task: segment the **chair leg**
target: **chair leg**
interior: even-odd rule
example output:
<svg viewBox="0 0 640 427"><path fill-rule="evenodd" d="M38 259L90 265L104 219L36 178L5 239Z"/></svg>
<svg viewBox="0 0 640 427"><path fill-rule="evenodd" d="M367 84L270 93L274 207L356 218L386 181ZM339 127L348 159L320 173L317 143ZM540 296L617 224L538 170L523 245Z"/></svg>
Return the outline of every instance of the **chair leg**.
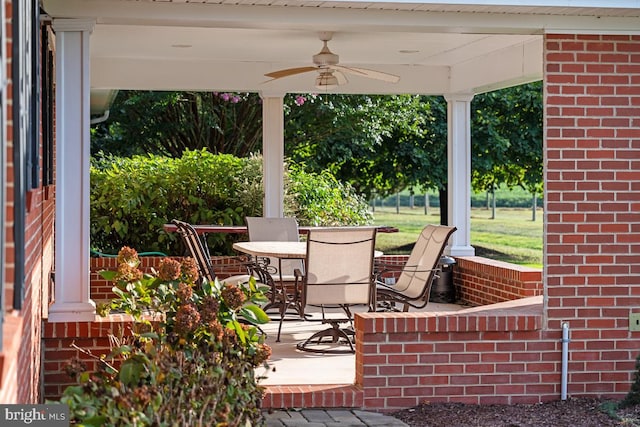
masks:
<svg viewBox="0 0 640 427"><path fill-rule="evenodd" d="M283 321L290 304L290 302L286 300L283 300L280 304L280 317L277 336L276 338L276 342L280 342L280 338L282 326Z"/></svg>
<svg viewBox="0 0 640 427"><path fill-rule="evenodd" d="M315 333L304 341L297 344L296 348L302 351L318 353L332 353L336 354L355 353L355 349L353 345L353 338L355 335L355 331L348 329L343 329L339 327L339 322L330 321L331 327ZM339 343L341 338L349 345L349 349L325 349L312 347L313 344L317 345L321 345L325 337L331 337L331 343Z"/></svg>

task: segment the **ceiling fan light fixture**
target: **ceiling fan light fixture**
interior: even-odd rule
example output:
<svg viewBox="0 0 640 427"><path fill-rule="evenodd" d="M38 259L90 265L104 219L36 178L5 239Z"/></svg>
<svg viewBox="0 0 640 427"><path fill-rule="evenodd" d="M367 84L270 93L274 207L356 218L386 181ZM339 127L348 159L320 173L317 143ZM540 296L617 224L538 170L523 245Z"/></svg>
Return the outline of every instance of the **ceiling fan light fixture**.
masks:
<svg viewBox="0 0 640 427"><path fill-rule="evenodd" d="M316 79L315 85L317 89L326 90L335 89L338 85L338 79L330 72L321 72Z"/></svg>

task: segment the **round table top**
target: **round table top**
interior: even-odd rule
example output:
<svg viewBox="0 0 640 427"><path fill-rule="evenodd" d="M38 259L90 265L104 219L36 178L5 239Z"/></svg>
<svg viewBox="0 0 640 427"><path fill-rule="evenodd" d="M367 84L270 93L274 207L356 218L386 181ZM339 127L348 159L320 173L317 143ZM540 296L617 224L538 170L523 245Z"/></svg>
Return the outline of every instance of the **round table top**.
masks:
<svg viewBox="0 0 640 427"><path fill-rule="evenodd" d="M237 242L233 244L233 249L251 255L265 257L288 258L293 258L304 259L306 256L306 242L278 241L251 241L247 242Z"/></svg>
<svg viewBox="0 0 640 427"><path fill-rule="evenodd" d="M247 241L245 242L237 242L233 244L233 249L250 255L264 257L271 257L287 259L304 259L306 256L306 252L307 242L279 241ZM374 257L379 257L383 255L383 252L375 250Z"/></svg>

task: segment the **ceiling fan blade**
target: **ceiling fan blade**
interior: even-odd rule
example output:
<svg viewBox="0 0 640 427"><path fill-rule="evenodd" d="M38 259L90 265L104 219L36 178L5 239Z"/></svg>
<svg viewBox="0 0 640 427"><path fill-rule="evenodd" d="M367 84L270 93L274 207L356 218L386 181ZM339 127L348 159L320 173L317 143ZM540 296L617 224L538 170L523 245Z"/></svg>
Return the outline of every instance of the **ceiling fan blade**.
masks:
<svg viewBox="0 0 640 427"><path fill-rule="evenodd" d="M343 72L364 77L380 80L392 83L397 83L400 79L400 77L396 75L367 69L354 67L348 67L336 65L332 68L334 68Z"/></svg>
<svg viewBox="0 0 640 427"><path fill-rule="evenodd" d="M348 80L344 73L343 73L336 69L333 74L337 78L338 84L338 85L342 85L348 83Z"/></svg>
<svg viewBox="0 0 640 427"><path fill-rule="evenodd" d="M273 79L277 79L290 76L304 73L317 70L318 67L308 66L306 67L302 67L286 69L280 70L265 74L266 77L270 77Z"/></svg>

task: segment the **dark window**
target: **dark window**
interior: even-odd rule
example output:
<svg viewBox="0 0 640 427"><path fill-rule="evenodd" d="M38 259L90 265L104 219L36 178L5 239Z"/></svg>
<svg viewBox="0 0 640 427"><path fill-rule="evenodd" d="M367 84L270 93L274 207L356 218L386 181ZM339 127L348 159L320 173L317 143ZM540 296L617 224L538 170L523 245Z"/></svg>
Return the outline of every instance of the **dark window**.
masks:
<svg viewBox="0 0 640 427"><path fill-rule="evenodd" d="M40 33L38 0L13 0L12 5L12 49L11 53L12 73L12 102L13 132L12 137L13 149L14 231L14 284L13 307L20 311L24 298L25 264L25 237L27 208L26 201L27 191L39 185L39 154L38 71L38 61Z"/></svg>
<svg viewBox="0 0 640 427"><path fill-rule="evenodd" d="M43 184L44 186L53 184L54 180L53 167L54 151L53 139L54 99L54 76L53 72L54 54L53 50L50 44L52 40L49 26L43 26L41 33L41 69L42 95L41 107L42 127Z"/></svg>

